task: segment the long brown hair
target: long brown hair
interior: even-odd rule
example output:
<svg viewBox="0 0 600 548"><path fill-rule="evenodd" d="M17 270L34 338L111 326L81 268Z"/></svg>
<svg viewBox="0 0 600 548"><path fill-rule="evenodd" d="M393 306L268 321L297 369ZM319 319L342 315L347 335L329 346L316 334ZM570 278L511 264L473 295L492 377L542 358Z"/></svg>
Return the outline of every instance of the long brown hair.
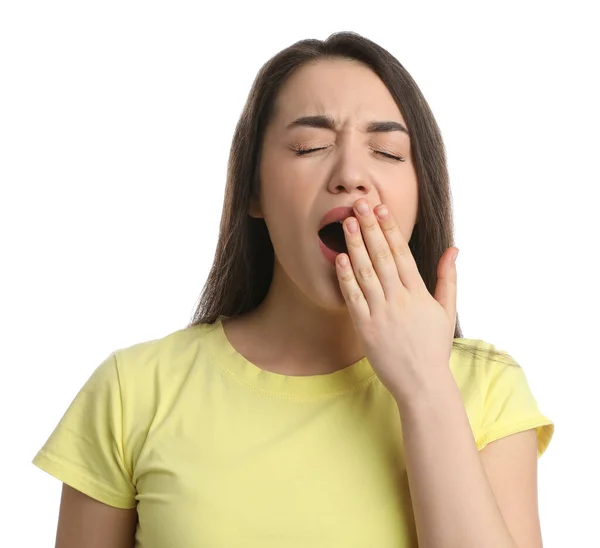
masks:
<svg viewBox="0 0 600 548"><path fill-rule="evenodd" d="M340 32L330 35L326 40L308 39L299 41L279 52L262 66L255 78L233 136L228 165L225 193L218 241L213 263L189 327L200 324L212 324L221 316L234 317L252 310L263 301L271 284L274 261L274 251L264 220L249 216L251 199L259 195L259 169L264 132L273 115L275 101L282 85L293 72L305 63L322 59L343 58L361 62L372 69L387 87L403 115L411 136L411 152L418 182L418 217L409 244L422 278L431 294L436 290L438 262L445 250L454 244L451 196L445 150L440 130L431 110L415 81L399 61L381 46L355 32ZM454 338L463 338L457 314ZM452 345L470 351L475 348L454 341ZM497 351L489 350L491 354L498 355Z"/></svg>

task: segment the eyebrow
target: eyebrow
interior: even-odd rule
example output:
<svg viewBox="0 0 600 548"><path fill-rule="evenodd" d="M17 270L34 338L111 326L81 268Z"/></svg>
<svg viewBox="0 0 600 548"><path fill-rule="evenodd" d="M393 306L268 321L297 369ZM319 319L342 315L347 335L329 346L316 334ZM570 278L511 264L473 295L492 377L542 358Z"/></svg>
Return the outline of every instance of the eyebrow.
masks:
<svg viewBox="0 0 600 548"><path fill-rule="evenodd" d="M334 119L326 115L311 115L300 117L288 124L286 129L291 129L297 127L309 127L336 130L336 123ZM406 127L401 123L394 121L372 121L367 124L367 132L371 133L376 132L385 132L400 131L410 136L410 135Z"/></svg>

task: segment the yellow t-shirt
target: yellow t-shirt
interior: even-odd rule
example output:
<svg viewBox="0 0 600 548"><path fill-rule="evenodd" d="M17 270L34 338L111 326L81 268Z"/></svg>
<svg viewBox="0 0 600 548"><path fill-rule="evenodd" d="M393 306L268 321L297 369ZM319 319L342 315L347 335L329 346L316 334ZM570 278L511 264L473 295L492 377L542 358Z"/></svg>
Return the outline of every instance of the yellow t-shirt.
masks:
<svg viewBox="0 0 600 548"><path fill-rule="evenodd" d="M106 504L123 509L138 507L137 548L227 548L350 547L406 548L418 545L404 459L400 417L395 400L380 382L366 358L332 374L299 377L280 375L257 368L231 346L222 327L221 319L211 325L201 324L114 352L92 373L32 463L74 488ZM449 366L459 386L478 450L490 442L520 431L537 428L538 457L546 450L554 431L554 424L540 412L522 369L508 355L505 364L453 350ZM479 349L494 348L488 342L472 339L459 339Z"/></svg>

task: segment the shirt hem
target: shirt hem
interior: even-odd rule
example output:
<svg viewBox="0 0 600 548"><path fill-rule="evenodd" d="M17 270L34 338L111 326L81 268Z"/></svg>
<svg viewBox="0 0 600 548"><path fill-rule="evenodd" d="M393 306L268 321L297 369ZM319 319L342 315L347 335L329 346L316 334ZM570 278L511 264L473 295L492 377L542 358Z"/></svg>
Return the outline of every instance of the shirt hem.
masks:
<svg viewBox="0 0 600 548"><path fill-rule="evenodd" d="M538 460L546 450L554 434L554 424L549 418L541 416L536 416L512 424L493 427L484 434L479 436L476 442L478 451L481 451L487 444L507 436L524 431L535 428L537 437L537 448Z"/></svg>
<svg viewBox="0 0 600 548"><path fill-rule="evenodd" d="M131 509L136 507L136 501L127 496L112 493L107 488L96 481L86 477L74 471L51 457L47 454L39 451L32 461L33 464L42 470L71 487L101 502L114 507L122 509Z"/></svg>

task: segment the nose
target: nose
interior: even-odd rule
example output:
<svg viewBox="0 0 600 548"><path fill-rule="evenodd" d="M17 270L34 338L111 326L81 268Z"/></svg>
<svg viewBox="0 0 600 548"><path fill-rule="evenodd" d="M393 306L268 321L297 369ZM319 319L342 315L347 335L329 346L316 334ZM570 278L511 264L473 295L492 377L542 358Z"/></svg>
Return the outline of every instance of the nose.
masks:
<svg viewBox="0 0 600 548"><path fill-rule="evenodd" d="M329 187L329 191L334 194L346 192L349 194L369 194L371 186L364 178L353 176L355 177L348 177L344 178L336 177L332 178Z"/></svg>
<svg viewBox="0 0 600 548"><path fill-rule="evenodd" d="M349 194L368 195L372 190L372 185L370 181L366 166L361 164L361 160L355 156L346 152L340 154L330 178L328 185L329 192L336 194L345 192Z"/></svg>

